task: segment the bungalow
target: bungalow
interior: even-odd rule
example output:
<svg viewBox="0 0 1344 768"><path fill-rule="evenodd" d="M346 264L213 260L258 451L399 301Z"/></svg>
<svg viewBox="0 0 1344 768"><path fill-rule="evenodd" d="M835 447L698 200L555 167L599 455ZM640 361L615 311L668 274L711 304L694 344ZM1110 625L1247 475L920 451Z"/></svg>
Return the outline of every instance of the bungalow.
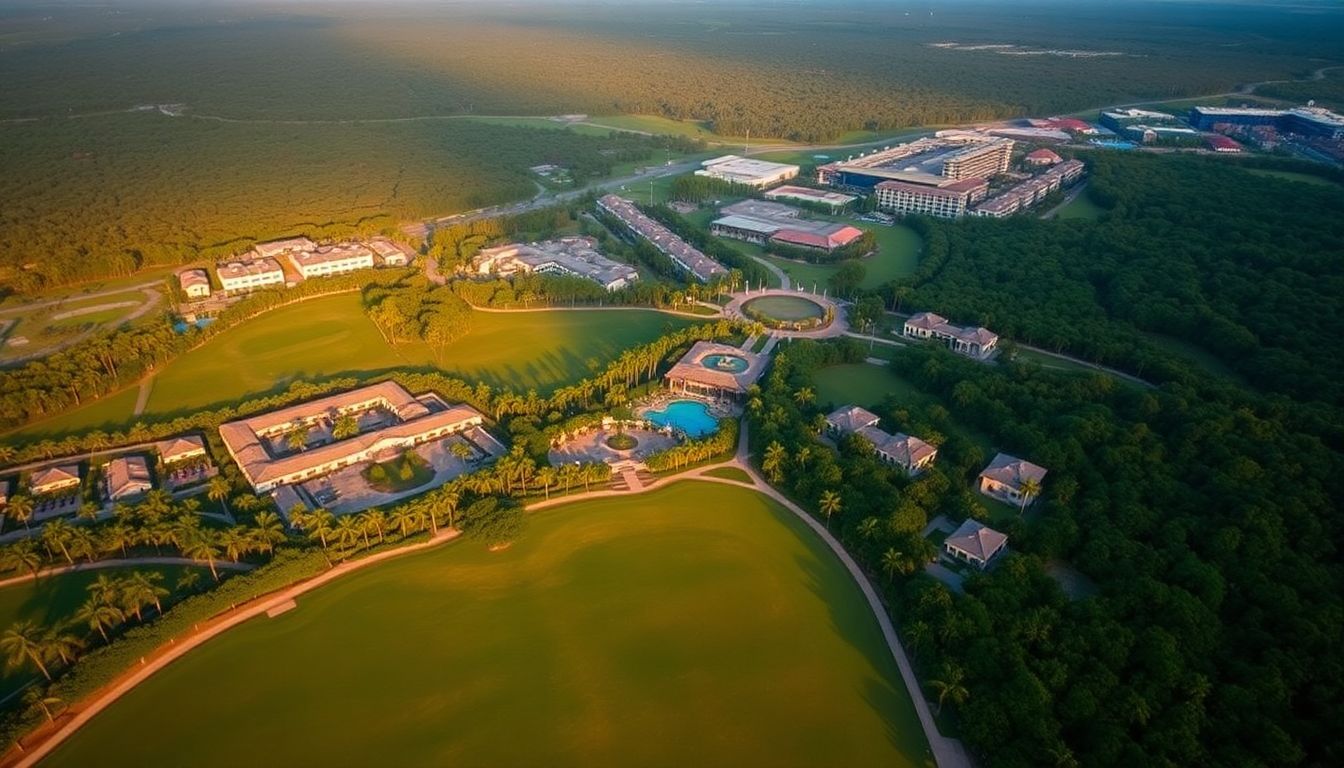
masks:
<svg viewBox="0 0 1344 768"><path fill-rule="evenodd" d="M997 500L1019 506L1029 502L1038 494L1047 470L1032 463L1004 453L998 453L993 460L978 476L978 489L981 494Z"/></svg>
<svg viewBox="0 0 1344 768"><path fill-rule="evenodd" d="M915 476L928 467L935 459L937 451L935 447L924 441L903 433L891 434L877 427L879 417L864 408L854 405L841 407L826 416L827 432L836 437L848 434L859 434L869 441L876 453L885 463L901 467L910 476Z"/></svg>
<svg viewBox="0 0 1344 768"><path fill-rule="evenodd" d="M953 558L967 563L981 570L1006 546L1007 536L972 519L968 519L944 540L944 551Z"/></svg>
<svg viewBox="0 0 1344 768"><path fill-rule="evenodd" d="M826 416L827 431L835 436L857 432L862 429L875 426L880 419L877 415L861 407L854 405L848 405L837 409Z"/></svg>
<svg viewBox="0 0 1344 768"><path fill-rule="evenodd" d="M903 336L913 339L936 339L944 343L955 352L979 360L988 360L996 353L998 336L984 327L957 326L950 323L943 317L931 312L920 312L909 317L904 323Z"/></svg>
<svg viewBox="0 0 1344 768"><path fill-rule="evenodd" d="M78 465L59 465L36 470L30 475L28 483L31 494L37 496L53 494L72 489L78 488L80 484L80 471Z"/></svg>
<svg viewBox="0 0 1344 768"><path fill-rule="evenodd" d="M164 465L172 465L193 458L206 456L206 452L203 439L197 435L188 435L165 439L155 443L155 449Z"/></svg>
<svg viewBox="0 0 1344 768"><path fill-rule="evenodd" d="M107 498L112 501L119 501L141 495L153 488L147 460L142 456L115 457L105 467L105 486Z"/></svg>

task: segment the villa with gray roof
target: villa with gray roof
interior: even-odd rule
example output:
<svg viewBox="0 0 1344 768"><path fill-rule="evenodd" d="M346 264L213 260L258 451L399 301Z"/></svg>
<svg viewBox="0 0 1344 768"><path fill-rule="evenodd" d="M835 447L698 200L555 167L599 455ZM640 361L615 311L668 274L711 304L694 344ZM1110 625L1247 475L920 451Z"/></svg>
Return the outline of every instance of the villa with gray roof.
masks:
<svg viewBox="0 0 1344 768"><path fill-rule="evenodd" d="M532 273L557 274L581 277L597 283L610 292L632 285L639 277L636 269L629 265L614 261L600 253L596 240L590 237L575 236L525 244L512 244L483 249L472 259L472 267L478 274L508 276L520 273Z"/></svg>
<svg viewBox="0 0 1344 768"><path fill-rule="evenodd" d="M826 416L827 431L835 435L839 435L855 433L862 429L875 426L880 420L877 415L857 405L849 405L840 407Z"/></svg>
<svg viewBox="0 0 1344 768"><path fill-rule="evenodd" d="M836 437L848 434L858 434L869 442L880 459L888 464L901 467L910 477L917 475L933 463L938 450L932 445L920 439L903 433L891 434L877 427L879 416L859 406L849 405L837 409L826 416L827 431Z"/></svg>
<svg viewBox="0 0 1344 768"><path fill-rule="evenodd" d="M355 464L394 457L409 448L481 425L485 418L479 411L465 404L449 405L432 393L416 397L395 382L383 382L224 424L219 428L223 443L256 493L270 492L280 486L312 479ZM356 416L361 430L357 435L339 440L332 438L330 426L342 415ZM299 450L290 449L288 436L298 430L306 444Z"/></svg>
<svg viewBox="0 0 1344 768"><path fill-rule="evenodd" d="M111 501L121 501L140 496L152 489L153 485L148 464L144 456L119 456L108 462L104 469L104 485L107 499Z"/></svg>
<svg viewBox="0 0 1344 768"><path fill-rule="evenodd" d="M968 519L944 540L943 548L945 552L954 559L967 563L978 569L982 570L1005 548L1008 538L1005 534L984 525L972 519Z"/></svg>
<svg viewBox="0 0 1344 768"><path fill-rule="evenodd" d="M981 361L991 359L997 351L998 336L984 327L959 326L949 323L946 318L931 312L920 312L909 317L904 323L903 334L906 338L917 339L935 339L944 343L955 352Z"/></svg>
<svg viewBox="0 0 1344 768"><path fill-rule="evenodd" d="M1048 470L1028 461L1003 453L998 453L988 466L979 474L977 486L980 493L1000 501L1018 506L1024 505L1024 488L1027 492L1025 503L1029 503L1038 491Z"/></svg>

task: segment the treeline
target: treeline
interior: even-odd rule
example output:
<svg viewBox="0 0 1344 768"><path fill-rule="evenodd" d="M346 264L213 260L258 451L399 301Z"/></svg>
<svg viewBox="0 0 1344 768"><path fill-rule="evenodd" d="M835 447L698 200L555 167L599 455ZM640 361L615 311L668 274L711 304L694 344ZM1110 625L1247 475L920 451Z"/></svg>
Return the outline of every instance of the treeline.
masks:
<svg viewBox="0 0 1344 768"><path fill-rule="evenodd" d="M814 367L852 358L855 352L816 352L797 343L778 358L751 407L753 444L790 494L824 513L821 497L830 489L840 496L831 527L880 583L890 584L893 614L931 700L956 714L958 732L986 766L1009 766L1152 764L1207 765L1323 765L1333 763L1344 747L1334 723L1344 716L1344 671L1336 638L1344 631L1344 581L1334 547L1344 523L1335 501L1344 490L1342 457L1297 427L1284 409L1222 384L1145 391L1099 375L1067 375L1032 366L987 367L935 348L913 347L899 352L890 364L901 378L937 399L926 406L892 398L877 410L887 426L943 438L934 471L910 483L843 443L837 455L813 442L819 408L809 407L806 392ZM926 576L913 578L928 552L914 538L928 516L941 512L955 521L979 514L970 497L973 478L989 457L955 433L975 429L1012 454L1027 457L1049 469L1037 512L995 524L1009 534L1011 554L990 573L969 578L962 597ZM1048 572L1063 560L1094 585L1068 599Z"/></svg>
<svg viewBox="0 0 1344 768"><path fill-rule="evenodd" d="M1215 159L1098 152L1090 157L1089 195L1108 210L1097 223L1064 223L1017 217L1004 221L912 222L926 242L925 258L913 278L894 283L884 292L890 304L936 311L955 321L980 323L1010 338L1121 367L1157 381L1180 378L1191 359L1175 357L1161 345L1171 340L1205 350L1228 368L1265 391L1338 405L1344 397L1344 326L1336 309L1344 287L1344 189L1258 175Z"/></svg>
<svg viewBox="0 0 1344 768"><path fill-rule="evenodd" d="M433 348L440 360L447 347L470 332L473 318L471 306L447 287L434 287L421 276L393 286L368 285L363 292L363 306L370 319L388 344L393 346L417 338Z"/></svg>

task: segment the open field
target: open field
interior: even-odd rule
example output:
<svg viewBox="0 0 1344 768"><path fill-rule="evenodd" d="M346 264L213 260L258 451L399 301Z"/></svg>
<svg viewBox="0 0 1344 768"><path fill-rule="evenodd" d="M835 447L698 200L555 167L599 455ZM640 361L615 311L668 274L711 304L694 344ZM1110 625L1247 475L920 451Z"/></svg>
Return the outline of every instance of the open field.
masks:
<svg viewBox="0 0 1344 768"><path fill-rule="evenodd" d="M499 553L469 541L390 562L331 584L301 599L296 610L240 626L170 666L114 704L51 756L49 765L165 765L189 753L194 766L235 766L239 744L266 744L268 762L311 765L514 765L544 762L549 765L849 765L924 766L933 764L910 702L868 607L840 564L791 515L752 491L719 484L685 482L639 497L582 502L538 514L518 542Z"/></svg>
<svg viewBox="0 0 1344 768"><path fill-rule="evenodd" d="M1092 201L1087 192L1084 191L1060 209L1055 217L1062 220L1096 220L1106 211Z"/></svg>
<svg viewBox="0 0 1344 768"><path fill-rule="evenodd" d="M220 336L174 362L157 375L147 411L161 413L208 405L280 388L297 379L311 380L342 375L371 375L391 368L438 367L433 352L420 342L390 347L363 311L358 294L343 294L296 304L270 312ZM476 312L470 333L446 349L442 367L446 372L495 386L547 390L590 374L589 360L603 366L625 347L652 340L666 329L686 326L689 320L654 312L636 311Z"/></svg>
<svg viewBox="0 0 1344 768"><path fill-rule="evenodd" d="M1339 186L1339 184L1328 179L1311 174L1292 171L1252 168L1244 169L1249 173L1268 178L1275 178L1306 183L1319 186Z"/></svg>
<svg viewBox="0 0 1344 768"><path fill-rule="evenodd" d="M164 576L162 586L173 591L179 578L188 570L201 570L208 581L209 573L204 569L192 569L185 566L142 566L66 573L45 577L35 583L31 581L0 589L0 632L19 621L31 621L43 627L51 627L61 625L70 620L80 605L88 596L86 588L101 575L117 578L138 571L145 573L157 572ZM0 669L0 701L40 674L26 668L22 670ZM71 630L81 636L91 631L83 626Z"/></svg>

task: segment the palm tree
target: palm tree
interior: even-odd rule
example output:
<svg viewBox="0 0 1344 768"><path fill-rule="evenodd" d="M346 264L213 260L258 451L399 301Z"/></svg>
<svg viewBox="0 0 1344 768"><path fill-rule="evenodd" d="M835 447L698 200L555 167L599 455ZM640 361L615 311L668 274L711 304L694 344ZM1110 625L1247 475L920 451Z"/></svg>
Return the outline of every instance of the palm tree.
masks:
<svg viewBox="0 0 1344 768"><path fill-rule="evenodd" d="M251 550L254 544L253 539L242 527L232 527L219 532L217 542L225 555L231 560L236 563Z"/></svg>
<svg viewBox="0 0 1344 768"><path fill-rule="evenodd" d="M90 522L94 522L103 509L93 502L85 502L80 507L78 514L79 517Z"/></svg>
<svg viewBox="0 0 1344 768"><path fill-rule="evenodd" d="M1020 499L1019 516L1023 513L1026 505L1039 494L1041 487L1040 482L1034 478L1023 478L1019 484L1019 495Z"/></svg>
<svg viewBox="0 0 1344 768"><path fill-rule="evenodd" d="M445 512L447 516L448 526L451 528L455 527L455 514L461 500L461 492L455 484L447 484L439 489L436 494L436 500L441 509Z"/></svg>
<svg viewBox="0 0 1344 768"><path fill-rule="evenodd" d="M119 521L103 527L99 531L101 549L106 552L120 551L124 558L127 554L128 547L135 542L135 532L127 525Z"/></svg>
<svg viewBox="0 0 1344 768"><path fill-rule="evenodd" d="M375 532L381 545L385 540L385 532L389 525L389 521L387 513L378 509L371 509L362 514L362 518L366 533L370 531Z"/></svg>
<svg viewBox="0 0 1344 768"><path fill-rule="evenodd" d="M220 503L226 514L231 514L227 502L232 490L230 484L227 479L220 475L217 475L209 480L207 486L207 497L211 500Z"/></svg>
<svg viewBox="0 0 1344 768"><path fill-rule="evenodd" d="M338 519L332 530L332 535L335 546L339 549L347 549L352 550L357 548L364 533L362 523L349 514Z"/></svg>
<svg viewBox="0 0 1344 768"><path fill-rule="evenodd" d="M36 624L30 621L20 621L0 635L0 652L7 654L7 668L15 669L27 662L32 663L44 676L49 682L52 678L42 659L48 654Z"/></svg>
<svg viewBox="0 0 1344 768"><path fill-rule="evenodd" d="M71 525L62 519L57 519L51 521L44 526L40 535L42 543L52 552L59 551L70 565L74 563L68 548L72 531Z"/></svg>
<svg viewBox="0 0 1344 768"><path fill-rule="evenodd" d="M96 580L86 586L86 590L90 597L101 603L114 604L119 598L123 591L123 586L120 580L101 573Z"/></svg>
<svg viewBox="0 0 1344 768"><path fill-rule="evenodd" d="M187 570L180 575L175 585L176 590L187 593L194 592L199 583L201 576L197 570Z"/></svg>
<svg viewBox="0 0 1344 768"><path fill-rule="evenodd" d="M74 617L77 621L83 622L91 629L97 630L106 643L109 639L106 630L116 626L125 620L125 614L115 605L100 601L95 597L91 596L81 606Z"/></svg>
<svg viewBox="0 0 1344 768"><path fill-rule="evenodd" d="M960 668L954 665L945 665L940 679L930 680L928 684L937 692L938 708L936 714L940 715L946 701L951 701L959 706L969 698L969 692L964 685L964 674Z"/></svg>
<svg viewBox="0 0 1344 768"><path fill-rule="evenodd" d="M407 537L415 523L414 515L410 505L404 504L396 507L391 511L389 516L391 525L399 529L403 538Z"/></svg>
<svg viewBox="0 0 1344 768"><path fill-rule="evenodd" d="M859 523L857 530L862 539L871 540L880 532L881 525L881 521L875 517L867 517Z"/></svg>
<svg viewBox="0 0 1344 768"><path fill-rule="evenodd" d="M99 549L98 543L93 534L88 529L80 527L72 530L69 546L69 552L73 558L83 558L92 563L97 557Z"/></svg>
<svg viewBox="0 0 1344 768"><path fill-rule="evenodd" d="M34 505L33 501L30 497L22 495L17 495L8 500L7 510L7 514L22 523L27 530L34 511Z"/></svg>
<svg viewBox="0 0 1344 768"><path fill-rule="evenodd" d="M794 399L800 407L812 403L815 399L815 391L810 387L805 386L794 392Z"/></svg>
<svg viewBox="0 0 1344 768"><path fill-rule="evenodd" d="M841 509L842 503L839 494L831 490L825 490L822 495L819 502L820 510L827 520L827 529L829 532L829 526L833 515Z"/></svg>
<svg viewBox="0 0 1344 768"><path fill-rule="evenodd" d="M904 553L894 548L889 548L881 555L881 565L888 577L889 583L893 580L896 573L901 572L905 572L907 557Z"/></svg>
<svg viewBox="0 0 1344 768"><path fill-rule="evenodd" d="M930 645L932 638L932 630L929 624L921 620L917 620L909 624L906 629L906 635L908 643L915 656L918 656L922 650L926 650Z"/></svg>
<svg viewBox="0 0 1344 768"><path fill-rule="evenodd" d="M542 485L546 499L549 500L549 490L556 482L558 474L554 467L547 466L539 468L536 475L537 481Z"/></svg>
<svg viewBox="0 0 1344 768"><path fill-rule="evenodd" d="M284 526L278 515L270 510L264 510L256 515L250 533L253 542L257 550L270 554L274 552L275 547L286 540Z"/></svg>
<svg viewBox="0 0 1344 768"><path fill-rule="evenodd" d="M783 478L783 467L786 457L786 449L777 441L772 441L766 450L762 466L772 483L779 483Z"/></svg>
<svg viewBox="0 0 1344 768"><path fill-rule="evenodd" d="M288 448L293 451L300 451L306 447L309 430L306 425L299 425L289 431L285 437L285 441Z"/></svg>
<svg viewBox="0 0 1344 768"><path fill-rule="evenodd" d="M35 580L39 569L43 563L43 559L37 548L37 543L31 539L21 539L6 547L0 548L0 566L10 570L26 570L30 572Z"/></svg>
<svg viewBox="0 0 1344 768"><path fill-rule="evenodd" d="M809 445L804 445L798 449L795 455L795 460L800 468L805 468L805 467L811 456L812 449Z"/></svg>
<svg viewBox="0 0 1344 768"><path fill-rule="evenodd" d="M38 686L32 686L22 696L24 705L31 711L40 710L49 723L54 723L54 717L52 709L64 704L64 700L56 696L49 694L47 690Z"/></svg>
<svg viewBox="0 0 1344 768"><path fill-rule="evenodd" d="M181 551L185 556L195 560L204 560L207 564L215 581L220 581L216 565L216 558L219 552L208 533L202 531L196 536L186 542Z"/></svg>
<svg viewBox="0 0 1344 768"><path fill-rule="evenodd" d="M157 612L162 615L161 598L168 595L169 591L160 586L164 576L156 571L147 574L136 571L124 581L122 593L122 606L134 613L138 621L143 621L142 610L145 605L154 604Z"/></svg>

